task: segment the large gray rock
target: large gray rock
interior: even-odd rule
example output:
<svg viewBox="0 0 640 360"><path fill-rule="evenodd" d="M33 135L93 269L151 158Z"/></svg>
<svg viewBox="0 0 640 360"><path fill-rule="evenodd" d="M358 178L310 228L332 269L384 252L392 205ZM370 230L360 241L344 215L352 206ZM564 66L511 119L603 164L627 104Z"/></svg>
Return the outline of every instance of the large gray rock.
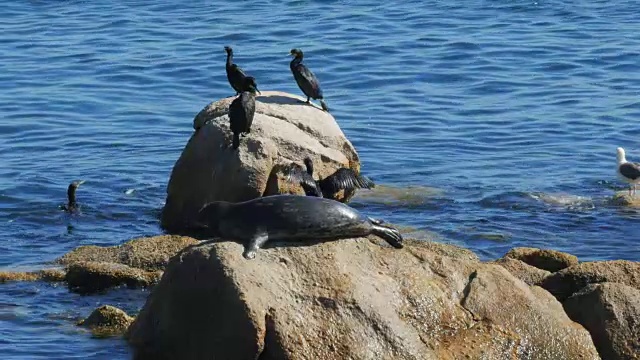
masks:
<svg viewBox="0 0 640 360"><path fill-rule="evenodd" d="M580 323L590 332L601 357L605 359L615 360L640 359L640 290L623 284L605 282L598 284L593 284L586 287L566 300L563 304L568 315L575 321Z"/></svg>
<svg viewBox="0 0 640 360"><path fill-rule="evenodd" d="M209 104L194 118L194 133L174 166L168 186L166 203L163 210L161 222L163 227L174 232L197 226L194 222L197 211L207 202L221 200L235 202L244 201L263 196L284 193L304 194L301 188L282 182L282 167L293 162L301 164L304 156L310 156L314 162L316 178L328 176L340 167L344 166L359 171L359 158L354 148L331 115L314 106L304 104L299 96L277 91L265 91L256 99L256 112L250 134L242 139L239 149L235 150L230 147L232 134L229 128L228 107L234 97L223 99ZM348 200L353 194L338 194L337 200Z"/></svg>
<svg viewBox="0 0 640 360"><path fill-rule="evenodd" d="M613 282L625 284L640 290L640 262L636 262L624 260L614 260L612 261L602 261L586 262L575 265L555 273L545 279L540 285L550 292L561 301L563 301L570 296L590 284L605 282Z"/></svg>
<svg viewBox="0 0 640 360"><path fill-rule="evenodd" d="M419 242L410 242L401 250L390 248L377 238L343 240L302 247L274 247L260 250L260 255L254 261L242 258L242 245L231 242L202 244L187 249L172 259L161 281L153 290L138 317L130 327L127 336L137 359L459 359L599 359L596 350L587 331L567 317L558 301L541 288L528 286L499 266L482 263L452 249L448 249L455 257L440 255L442 247L420 246Z"/></svg>

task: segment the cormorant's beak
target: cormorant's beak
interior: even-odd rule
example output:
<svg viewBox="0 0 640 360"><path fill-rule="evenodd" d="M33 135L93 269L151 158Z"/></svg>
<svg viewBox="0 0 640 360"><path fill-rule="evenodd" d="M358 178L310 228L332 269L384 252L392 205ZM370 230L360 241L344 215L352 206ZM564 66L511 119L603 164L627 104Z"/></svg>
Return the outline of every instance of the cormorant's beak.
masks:
<svg viewBox="0 0 640 360"><path fill-rule="evenodd" d="M255 87L256 91L261 95L261 93L257 87Z"/></svg>
<svg viewBox="0 0 640 360"><path fill-rule="evenodd" d="M86 180L81 180L78 182L78 186L79 186L86 182Z"/></svg>

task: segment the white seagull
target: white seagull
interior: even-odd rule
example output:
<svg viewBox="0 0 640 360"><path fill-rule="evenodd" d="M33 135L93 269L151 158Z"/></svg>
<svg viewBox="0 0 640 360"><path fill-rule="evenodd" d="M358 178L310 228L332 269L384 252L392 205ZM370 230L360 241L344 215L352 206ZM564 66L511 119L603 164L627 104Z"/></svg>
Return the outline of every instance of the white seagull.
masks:
<svg viewBox="0 0 640 360"><path fill-rule="evenodd" d="M636 186L640 181L640 163L635 163L629 162L626 160L624 148L618 147L617 150L617 172L620 179L630 184L629 191L629 195L631 196L632 188L634 197L636 193Z"/></svg>

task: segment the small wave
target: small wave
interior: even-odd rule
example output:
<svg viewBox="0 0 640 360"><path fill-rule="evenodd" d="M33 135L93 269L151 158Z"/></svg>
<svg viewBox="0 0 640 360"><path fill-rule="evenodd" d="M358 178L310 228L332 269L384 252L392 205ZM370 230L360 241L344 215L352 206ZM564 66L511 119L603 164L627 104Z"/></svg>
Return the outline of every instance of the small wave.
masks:
<svg viewBox="0 0 640 360"><path fill-rule="evenodd" d="M594 202L592 198L587 196L583 196L561 193L551 194L553 193L530 193L529 196L533 199L541 202L548 205L564 207L570 209L583 210L592 209L595 207Z"/></svg>
<svg viewBox="0 0 640 360"><path fill-rule="evenodd" d="M591 197L560 193L524 192L505 192L488 196L480 200L480 204L486 207L494 207L515 210L547 210L557 208L561 208L567 210L587 210L595 208L594 200Z"/></svg>
<svg viewBox="0 0 640 360"><path fill-rule="evenodd" d="M422 186L418 186L396 187L384 185L378 185L370 191L360 191L357 195L358 200L360 200L372 203L378 203L388 205L405 205L409 206L422 205L443 194L443 190L437 188Z"/></svg>

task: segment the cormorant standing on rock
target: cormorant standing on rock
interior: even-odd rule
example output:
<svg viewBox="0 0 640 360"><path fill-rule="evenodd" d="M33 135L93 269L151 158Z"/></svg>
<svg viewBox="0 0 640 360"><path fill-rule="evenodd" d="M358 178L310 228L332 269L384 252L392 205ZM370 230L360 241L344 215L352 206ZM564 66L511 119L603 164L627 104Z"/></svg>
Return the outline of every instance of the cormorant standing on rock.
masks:
<svg viewBox="0 0 640 360"><path fill-rule="evenodd" d="M252 124L255 112L255 102L256 92L260 93L254 78L248 75L244 80L242 91L238 97L232 101L229 107L230 128L233 133L233 149L238 149L240 142L240 133L250 133L250 129Z"/></svg>
<svg viewBox="0 0 640 360"><path fill-rule="evenodd" d="M358 174L351 169L345 168L340 168L332 174L321 180L315 181L313 177L313 162L309 157L305 157L304 162L306 168L306 172L300 165L293 163L285 172L288 181L300 184L307 196L331 197L340 190L352 191L358 188L365 188L370 189L375 187L375 183L365 176Z"/></svg>
<svg viewBox="0 0 640 360"><path fill-rule="evenodd" d="M296 48L290 50L290 55L295 57L290 63L290 68L299 87L307 97L306 103L309 103L311 98L320 100L323 111L329 111L327 106L323 99L323 93L318 80L316 77L302 62L304 56L302 50Z"/></svg>
<svg viewBox="0 0 640 360"><path fill-rule="evenodd" d="M227 54L226 67L226 72L228 80L233 89L236 91L237 96L242 90L244 80L247 76L241 68L237 65L233 63L233 49L229 46L225 46L225 50Z"/></svg>
<svg viewBox="0 0 640 360"><path fill-rule="evenodd" d="M67 191L68 203L60 206L63 210L70 213L74 213L78 211L79 207L76 200L76 191L79 186L86 181L82 180L80 181L75 181L71 182L69 186Z"/></svg>

